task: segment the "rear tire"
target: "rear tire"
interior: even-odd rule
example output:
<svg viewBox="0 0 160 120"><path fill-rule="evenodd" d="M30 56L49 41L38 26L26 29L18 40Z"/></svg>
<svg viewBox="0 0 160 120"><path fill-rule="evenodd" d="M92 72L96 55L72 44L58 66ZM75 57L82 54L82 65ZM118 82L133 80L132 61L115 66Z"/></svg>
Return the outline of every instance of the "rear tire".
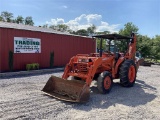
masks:
<svg viewBox="0 0 160 120"><path fill-rule="evenodd" d="M99 75L97 83L97 87L100 93L104 94L109 93L112 87L113 82L112 79L110 72L106 71L104 72Z"/></svg>
<svg viewBox="0 0 160 120"><path fill-rule="evenodd" d="M133 60L125 60L122 64L120 68L120 73L119 71L120 79L120 84L125 87L132 87L134 85L136 78L136 66Z"/></svg>

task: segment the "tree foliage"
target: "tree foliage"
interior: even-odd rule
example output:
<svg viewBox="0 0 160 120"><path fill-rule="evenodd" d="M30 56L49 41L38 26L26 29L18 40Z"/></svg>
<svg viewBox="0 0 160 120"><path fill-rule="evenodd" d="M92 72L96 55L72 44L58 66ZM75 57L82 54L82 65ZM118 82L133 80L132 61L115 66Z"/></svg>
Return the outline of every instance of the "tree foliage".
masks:
<svg viewBox="0 0 160 120"><path fill-rule="evenodd" d="M125 24L123 29L120 29L119 34L127 36L130 36L132 32L135 33L137 33L139 29L138 27L131 22L129 22Z"/></svg>
<svg viewBox="0 0 160 120"><path fill-rule="evenodd" d="M23 24L24 22L24 18L21 16L19 16L15 19L16 23L21 24L19 23Z"/></svg>
<svg viewBox="0 0 160 120"><path fill-rule="evenodd" d="M33 26L34 24L34 23L31 16L27 16L25 19L20 15L18 16L14 19L13 13L11 13L6 11L2 11L4 12L1 12L0 19L0 21L14 23L18 23L19 25L19 23L27 25L29 25Z"/></svg>
<svg viewBox="0 0 160 120"><path fill-rule="evenodd" d="M51 25L48 27L54 30L56 30L57 29L55 25Z"/></svg>
<svg viewBox="0 0 160 120"><path fill-rule="evenodd" d="M91 26L87 28L87 32L88 36L91 36L95 33L96 27L94 24L92 25Z"/></svg>
<svg viewBox="0 0 160 120"><path fill-rule="evenodd" d="M75 34L84 36L88 36L88 34L87 30L83 29L79 29L81 30L77 30L75 33Z"/></svg>
<svg viewBox="0 0 160 120"><path fill-rule="evenodd" d="M98 32L94 33L97 35L104 34L110 34L110 32L109 31L106 31L102 32ZM106 48L106 40L102 40L102 49L105 50ZM95 40L97 41L97 48L100 49L100 39Z"/></svg>
<svg viewBox="0 0 160 120"><path fill-rule="evenodd" d="M2 12L1 13L1 20L7 22L11 22L13 17L13 13L7 12L8 11L4 11Z"/></svg>
<svg viewBox="0 0 160 120"><path fill-rule="evenodd" d="M137 33L139 29L138 27L131 22L129 22L125 24L123 29L120 29L119 34L126 36L130 36L132 32L135 33ZM120 51L125 52L126 51L128 46L128 42L126 41L119 41L121 42L116 42L116 44L118 47Z"/></svg>
<svg viewBox="0 0 160 120"><path fill-rule="evenodd" d="M60 31L64 32L68 30L69 28L70 27L64 24L60 24L58 25L57 26L58 31Z"/></svg>
<svg viewBox="0 0 160 120"><path fill-rule="evenodd" d="M1 15L0 17L0 21L4 21L3 17Z"/></svg>
<svg viewBox="0 0 160 120"><path fill-rule="evenodd" d="M139 51L142 55L143 57L147 57L151 55L151 48L152 50L151 43L151 39L149 37L141 35L137 35L137 51Z"/></svg>
<svg viewBox="0 0 160 120"><path fill-rule="evenodd" d="M51 28L51 29L63 32L68 32L69 30L69 26L68 26L64 24L59 24L57 25L50 25L49 28ZM49 26L47 25L43 25L44 28L47 28Z"/></svg>
<svg viewBox="0 0 160 120"><path fill-rule="evenodd" d="M41 27L45 28L48 28L48 24L45 24Z"/></svg>
<svg viewBox="0 0 160 120"><path fill-rule="evenodd" d="M152 39L150 44L152 49L151 50L151 55L149 56L154 57L154 59L159 60L160 58L160 46L159 48L160 44L160 35L156 35L155 38Z"/></svg>
<svg viewBox="0 0 160 120"><path fill-rule="evenodd" d="M25 18L25 25L29 25L33 26L34 24L34 23L31 16L29 16Z"/></svg>

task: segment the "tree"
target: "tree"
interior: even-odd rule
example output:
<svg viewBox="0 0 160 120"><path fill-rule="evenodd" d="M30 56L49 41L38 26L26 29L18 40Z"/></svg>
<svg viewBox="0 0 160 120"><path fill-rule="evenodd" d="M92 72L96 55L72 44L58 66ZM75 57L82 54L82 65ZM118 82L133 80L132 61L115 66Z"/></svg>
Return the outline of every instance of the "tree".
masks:
<svg viewBox="0 0 160 120"><path fill-rule="evenodd" d="M160 35L156 35L155 38L154 37L151 41L151 49L152 47L151 52L151 56L153 56L155 60L159 60L160 58L160 46L159 48L160 44Z"/></svg>
<svg viewBox="0 0 160 120"><path fill-rule="evenodd" d="M21 24L19 23L23 24L24 22L24 18L22 16L18 16L15 20L16 23Z"/></svg>
<svg viewBox="0 0 160 120"><path fill-rule="evenodd" d="M69 29L68 32L71 34L76 34L76 31L73 31Z"/></svg>
<svg viewBox="0 0 160 120"><path fill-rule="evenodd" d="M64 32L68 30L69 28L70 27L64 24L58 24L57 26L57 30L60 31Z"/></svg>
<svg viewBox="0 0 160 120"><path fill-rule="evenodd" d="M4 12L1 12L1 20L5 21L6 22L12 22L13 15L14 14L6 11L2 11Z"/></svg>
<svg viewBox="0 0 160 120"><path fill-rule="evenodd" d="M1 15L0 17L0 21L4 21L3 17Z"/></svg>
<svg viewBox="0 0 160 120"><path fill-rule="evenodd" d="M70 29L68 29L67 32L69 32L71 34L76 34L76 32Z"/></svg>
<svg viewBox="0 0 160 120"><path fill-rule="evenodd" d="M104 34L110 34L110 31L104 31L102 32L98 32L94 33L97 35ZM105 50L106 50L106 40L102 40L102 49ZM97 44L97 48L100 49L100 39L96 39Z"/></svg>
<svg viewBox="0 0 160 120"><path fill-rule="evenodd" d="M102 40L102 49L105 50L106 50L106 40ZM97 48L100 49L100 39L96 39L97 44Z"/></svg>
<svg viewBox="0 0 160 120"><path fill-rule="evenodd" d="M133 22L129 22L125 24L123 29L120 29L119 34L127 36L131 36L130 35L132 32L137 33L139 29L139 28L132 23Z"/></svg>
<svg viewBox="0 0 160 120"><path fill-rule="evenodd" d="M31 16L29 16L25 18L25 25L29 25L33 26L34 24L34 23Z"/></svg>
<svg viewBox="0 0 160 120"><path fill-rule="evenodd" d="M88 36L91 36L95 33L96 27L97 26L93 25L92 26L87 28Z"/></svg>
<svg viewBox="0 0 160 120"><path fill-rule="evenodd" d="M130 36L132 32L135 33L137 33L139 29L137 29L139 28L132 23L133 22L129 22L125 24L123 29L120 29L119 34L127 36ZM128 45L127 47L127 42L126 41L122 41L120 42L116 42L117 47L118 45L119 50L124 52L125 50L126 52Z"/></svg>
<svg viewBox="0 0 160 120"><path fill-rule="evenodd" d="M45 28L48 28L48 24L45 24L41 27Z"/></svg>
<svg viewBox="0 0 160 120"><path fill-rule="evenodd" d="M77 31L76 32L77 35L88 36L88 34L87 30L83 29L81 29Z"/></svg>
<svg viewBox="0 0 160 120"><path fill-rule="evenodd" d="M98 35L103 34L110 34L110 31L104 31L102 32L96 32L94 33Z"/></svg>
<svg viewBox="0 0 160 120"><path fill-rule="evenodd" d="M11 20L12 23L16 23L16 20L14 19Z"/></svg>
<svg viewBox="0 0 160 120"><path fill-rule="evenodd" d="M145 57L150 57L151 55L151 51L152 47L151 46L152 42L150 38L148 36L138 35L137 36L137 46L136 44L137 51L139 51L145 59Z"/></svg>
<svg viewBox="0 0 160 120"><path fill-rule="evenodd" d="M54 30L58 29L57 28L55 25L51 25L48 27Z"/></svg>
<svg viewBox="0 0 160 120"><path fill-rule="evenodd" d="M70 32L72 31L68 28L70 27L64 24L59 24L57 25L50 25L49 28L51 28L51 29L63 32L67 32L66 31ZM47 26L45 25L42 27L48 27L48 24Z"/></svg>

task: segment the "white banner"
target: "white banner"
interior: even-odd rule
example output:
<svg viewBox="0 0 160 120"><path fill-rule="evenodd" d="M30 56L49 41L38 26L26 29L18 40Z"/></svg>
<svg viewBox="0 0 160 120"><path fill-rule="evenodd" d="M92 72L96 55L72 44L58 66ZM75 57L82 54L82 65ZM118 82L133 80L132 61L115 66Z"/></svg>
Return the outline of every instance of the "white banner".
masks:
<svg viewBox="0 0 160 120"><path fill-rule="evenodd" d="M30 38L18 37L14 37L14 53L41 53L41 39L35 38Z"/></svg>

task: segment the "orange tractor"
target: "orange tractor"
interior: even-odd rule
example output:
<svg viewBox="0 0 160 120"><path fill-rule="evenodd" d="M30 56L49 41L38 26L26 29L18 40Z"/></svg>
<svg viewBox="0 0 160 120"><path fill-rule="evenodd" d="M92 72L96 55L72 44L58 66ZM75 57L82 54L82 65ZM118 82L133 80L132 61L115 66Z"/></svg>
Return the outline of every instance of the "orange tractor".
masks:
<svg viewBox="0 0 160 120"><path fill-rule="evenodd" d="M101 49L99 53L83 54L79 54L71 58L69 62L66 66L63 74L61 78L55 76L51 76L46 84L42 90L44 93L61 100L76 102L85 102L89 100L90 94L90 87L91 83L93 80L97 80L97 87L100 93L104 94L109 93L112 87L113 79L121 78L120 79L120 84L125 87L131 87L135 84L137 70L139 65L135 58L136 48L136 37L134 33L132 33L130 37L117 34L97 35L92 37L100 39L100 45L102 49L102 40L106 38L109 42L109 52L104 52L103 53ZM110 44L112 40L117 40L119 41L123 40L128 41L128 48L126 52L127 53L111 52L110 49ZM71 75L73 79L71 80L68 79Z"/></svg>

